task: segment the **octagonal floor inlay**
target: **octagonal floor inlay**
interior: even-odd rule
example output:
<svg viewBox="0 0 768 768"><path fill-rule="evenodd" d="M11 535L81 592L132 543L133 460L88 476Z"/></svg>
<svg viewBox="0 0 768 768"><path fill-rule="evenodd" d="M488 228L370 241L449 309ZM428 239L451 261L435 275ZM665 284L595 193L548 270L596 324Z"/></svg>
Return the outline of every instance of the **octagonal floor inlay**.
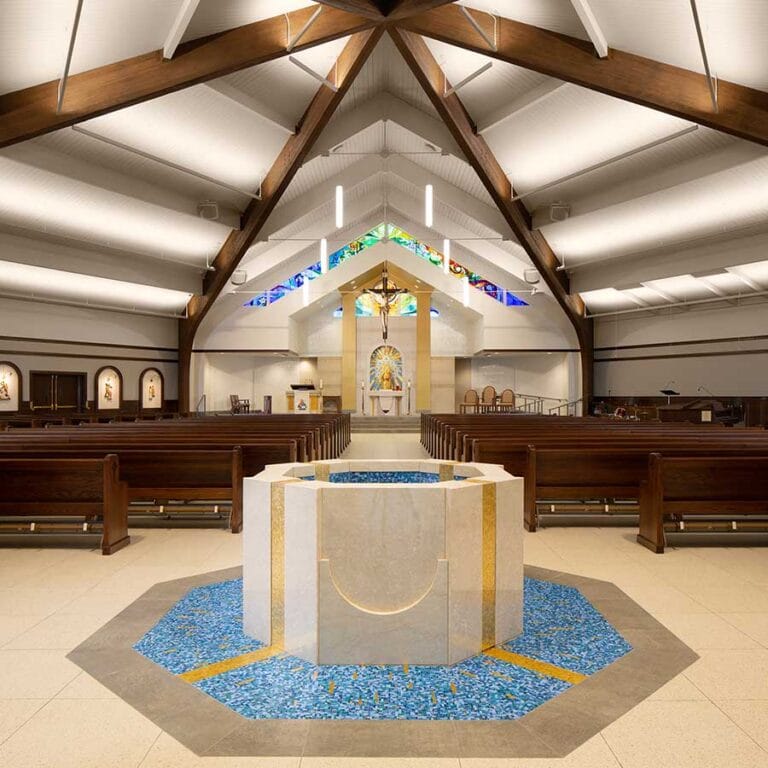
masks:
<svg viewBox="0 0 768 768"><path fill-rule="evenodd" d="M71 659L195 752L202 755L308 755L514 757L564 756L695 661L697 655L612 584L578 576L526 567L524 633L511 642L452 666L314 665L249 638L242 629L242 582L239 568L158 584L70 654Z"/></svg>

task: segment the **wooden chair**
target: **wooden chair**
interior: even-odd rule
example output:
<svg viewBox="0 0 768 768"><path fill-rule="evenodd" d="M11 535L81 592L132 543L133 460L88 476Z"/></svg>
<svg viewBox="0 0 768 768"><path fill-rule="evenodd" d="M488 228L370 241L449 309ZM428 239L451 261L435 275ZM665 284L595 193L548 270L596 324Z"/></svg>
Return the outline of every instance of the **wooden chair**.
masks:
<svg viewBox="0 0 768 768"><path fill-rule="evenodd" d="M507 412L511 412L515 410L515 400L516 402L515 393L510 389L504 389L501 394L497 406L499 411Z"/></svg>
<svg viewBox="0 0 768 768"><path fill-rule="evenodd" d="M465 393L463 401L460 405L460 413L467 413L468 408L473 412L477 412L479 407L479 397L477 391L473 389L469 389Z"/></svg>
<svg viewBox="0 0 768 768"><path fill-rule="evenodd" d="M230 394L231 413L233 414L250 413L250 403L249 399L241 399L238 395L234 395Z"/></svg>
<svg viewBox="0 0 768 768"><path fill-rule="evenodd" d="M481 412L485 413L497 410L496 409L497 394L495 389L492 385L488 385L482 390L480 406Z"/></svg>

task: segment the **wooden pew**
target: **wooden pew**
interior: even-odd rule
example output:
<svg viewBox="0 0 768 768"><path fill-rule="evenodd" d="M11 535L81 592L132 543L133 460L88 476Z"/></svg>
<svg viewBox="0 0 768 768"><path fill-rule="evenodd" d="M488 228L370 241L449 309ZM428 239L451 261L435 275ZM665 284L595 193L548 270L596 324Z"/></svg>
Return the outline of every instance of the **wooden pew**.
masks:
<svg viewBox="0 0 768 768"><path fill-rule="evenodd" d="M238 534L242 529L242 486L243 472L242 449L238 446L231 450L226 449L209 451L186 450L176 447L150 450L120 449L118 456L120 463L121 480L127 487L127 501L138 501L156 504L166 504L170 501L231 501L230 530ZM0 447L0 459L10 454L20 458L41 459L99 458L104 452L96 447L80 448L51 447L28 450L21 448L9 451Z"/></svg>
<svg viewBox="0 0 768 768"><path fill-rule="evenodd" d="M641 488L638 542L657 553L663 553L666 545L666 528L677 526L687 518L706 516L758 516L768 521L768 456L757 457L741 456L668 456L653 452L648 459L648 478Z"/></svg>
<svg viewBox="0 0 768 768"><path fill-rule="evenodd" d="M497 440L478 440L474 442L475 460L488 463L501 464L511 473L524 478L524 523L527 530L536 531L539 524L538 501L582 501L592 499L606 501L639 499L641 484L646 477L648 454L660 450L672 454L733 455L737 456L768 454L768 441L762 434L744 435L730 430L727 440L718 434L695 436L659 436L644 438L576 438L569 441L553 438L548 441L540 439L535 446Z"/></svg>
<svg viewBox="0 0 768 768"><path fill-rule="evenodd" d="M130 543L127 525L127 499L126 486L119 478L119 460L114 454L98 459L55 458L51 459L0 458L0 516L14 517L83 516L90 520L99 517L103 525L101 548L104 555L112 554Z"/></svg>
<svg viewBox="0 0 768 768"><path fill-rule="evenodd" d="M119 455L130 500L163 503L170 501L219 500L232 502L230 525L233 534L242 530L242 477L257 474L268 464L296 461L296 441L267 442L263 443L253 442L240 446L232 446L226 443L207 447L203 450L198 444L183 442L152 443L149 450L144 449L145 440L73 440L61 441L28 439L15 445L0 439L0 457L44 456L91 457L101 456L111 452Z"/></svg>

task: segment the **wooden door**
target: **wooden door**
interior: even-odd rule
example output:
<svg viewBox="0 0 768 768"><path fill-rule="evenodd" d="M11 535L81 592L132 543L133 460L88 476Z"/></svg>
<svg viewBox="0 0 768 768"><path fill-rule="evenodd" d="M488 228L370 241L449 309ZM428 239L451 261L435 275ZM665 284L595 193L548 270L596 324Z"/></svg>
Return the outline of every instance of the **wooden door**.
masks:
<svg viewBox="0 0 768 768"><path fill-rule="evenodd" d="M55 376L55 406L56 410L84 410L84 403L85 375L77 373L57 373Z"/></svg>
<svg viewBox="0 0 768 768"><path fill-rule="evenodd" d="M55 401L54 380L54 375L46 372L30 372L30 406L32 410L53 410Z"/></svg>
<svg viewBox="0 0 768 768"><path fill-rule="evenodd" d="M59 411L77 411L85 409L86 389L86 373L54 372L38 372L32 371L30 375L30 406L32 410Z"/></svg>

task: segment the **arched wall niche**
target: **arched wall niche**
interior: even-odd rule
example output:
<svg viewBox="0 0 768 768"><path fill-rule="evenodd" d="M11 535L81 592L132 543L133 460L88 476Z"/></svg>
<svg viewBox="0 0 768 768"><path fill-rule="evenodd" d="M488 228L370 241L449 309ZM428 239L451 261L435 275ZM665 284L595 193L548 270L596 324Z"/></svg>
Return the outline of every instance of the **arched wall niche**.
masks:
<svg viewBox="0 0 768 768"><path fill-rule="evenodd" d="M9 361L0 361L0 413L14 413L19 412L22 400L22 375L20 369L13 363Z"/></svg>
<svg viewBox="0 0 768 768"><path fill-rule="evenodd" d="M151 367L142 371L139 378L139 409L144 411L149 410L162 410L164 406L165 392L165 384L163 375L157 368Z"/></svg>
<svg viewBox="0 0 768 768"><path fill-rule="evenodd" d="M403 356L398 348L389 344L383 344L376 347L370 355L369 372L369 390L374 391L389 390L402 391L404 387L403 374Z"/></svg>
<svg viewBox="0 0 768 768"><path fill-rule="evenodd" d="M119 410L122 408L123 398L123 378L121 372L115 366L104 366L97 371L94 378L94 402L96 411Z"/></svg>

